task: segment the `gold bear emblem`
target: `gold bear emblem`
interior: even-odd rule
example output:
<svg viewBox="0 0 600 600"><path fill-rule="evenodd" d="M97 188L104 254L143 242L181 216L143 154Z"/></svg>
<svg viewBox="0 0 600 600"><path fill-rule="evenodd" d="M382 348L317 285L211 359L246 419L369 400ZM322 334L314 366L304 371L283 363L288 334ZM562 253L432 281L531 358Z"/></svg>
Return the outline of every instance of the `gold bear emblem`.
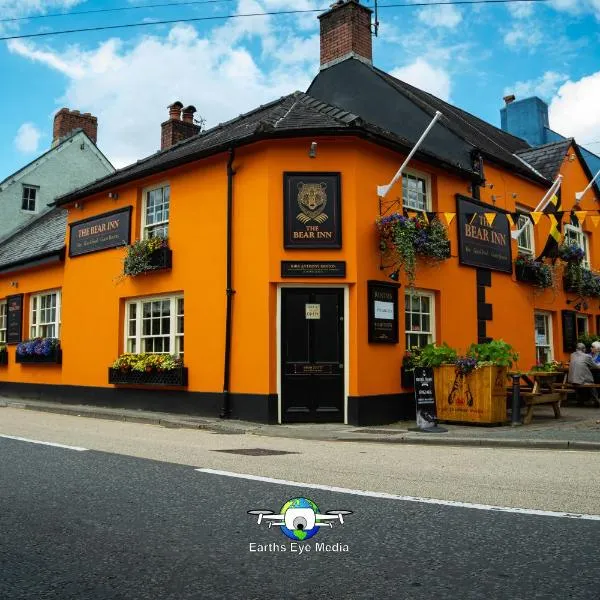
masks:
<svg viewBox="0 0 600 600"><path fill-rule="evenodd" d="M325 222L329 217L323 213L327 203L327 197L326 192L327 184L323 183L309 184L300 182L298 185L298 204L301 212L296 217L299 221L305 224L313 220L321 224Z"/></svg>

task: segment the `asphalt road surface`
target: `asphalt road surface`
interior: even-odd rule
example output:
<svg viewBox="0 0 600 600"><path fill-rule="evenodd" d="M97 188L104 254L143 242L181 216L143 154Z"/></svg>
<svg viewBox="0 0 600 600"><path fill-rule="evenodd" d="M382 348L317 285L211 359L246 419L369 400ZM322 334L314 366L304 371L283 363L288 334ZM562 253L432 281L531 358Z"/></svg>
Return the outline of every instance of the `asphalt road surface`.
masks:
<svg viewBox="0 0 600 600"><path fill-rule="evenodd" d="M92 450L80 451L0 437L0 599L125 599L270 599L303 598L346 599L597 599L600 595L600 520L485 510L336 492L200 472L193 467ZM278 512L286 500L299 496L311 498L321 510L344 509L353 511L343 523L319 531L316 536L294 548L278 528L267 529L246 512L252 509L270 509Z"/></svg>

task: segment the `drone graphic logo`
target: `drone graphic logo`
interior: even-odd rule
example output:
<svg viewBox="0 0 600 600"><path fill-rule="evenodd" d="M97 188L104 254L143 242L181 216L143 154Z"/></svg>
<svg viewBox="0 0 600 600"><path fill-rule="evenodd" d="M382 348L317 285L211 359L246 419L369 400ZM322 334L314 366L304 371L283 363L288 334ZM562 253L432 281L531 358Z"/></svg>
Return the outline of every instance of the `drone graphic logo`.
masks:
<svg viewBox="0 0 600 600"><path fill-rule="evenodd" d="M329 510L324 515L320 513L318 507L312 500L302 497L289 499L282 507L279 514L274 514L274 511L261 509L248 511L249 514L258 516L257 524L268 523L268 527L279 526L283 534L294 541L306 541L315 535L321 527L333 527L334 520L344 525L344 516L352 514L350 510Z"/></svg>

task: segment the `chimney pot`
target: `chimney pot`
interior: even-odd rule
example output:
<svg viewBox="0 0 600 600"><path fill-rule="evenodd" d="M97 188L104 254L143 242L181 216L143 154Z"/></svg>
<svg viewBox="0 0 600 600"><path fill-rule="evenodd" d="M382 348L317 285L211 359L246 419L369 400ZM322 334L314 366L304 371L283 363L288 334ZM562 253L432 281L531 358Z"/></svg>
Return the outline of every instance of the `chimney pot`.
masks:
<svg viewBox="0 0 600 600"><path fill-rule="evenodd" d="M201 127L193 123L193 115L196 111L195 107L191 105L182 110L183 106L181 102L177 101L169 106L169 119L161 124L161 150L165 150L178 143L199 133ZM181 117L183 112L183 120Z"/></svg>
<svg viewBox="0 0 600 600"><path fill-rule="evenodd" d="M182 120L185 122L189 123L193 123L193 117L194 113L198 110L192 105L190 105L182 110Z"/></svg>
<svg viewBox="0 0 600 600"><path fill-rule="evenodd" d="M507 105L515 101L516 98L515 95L511 94L504 97L503 100L504 100L506 105Z"/></svg>
<svg viewBox="0 0 600 600"><path fill-rule="evenodd" d="M181 118L181 109L183 108L183 104L179 101L177 101L168 106L169 112L169 118L175 120L180 120Z"/></svg>

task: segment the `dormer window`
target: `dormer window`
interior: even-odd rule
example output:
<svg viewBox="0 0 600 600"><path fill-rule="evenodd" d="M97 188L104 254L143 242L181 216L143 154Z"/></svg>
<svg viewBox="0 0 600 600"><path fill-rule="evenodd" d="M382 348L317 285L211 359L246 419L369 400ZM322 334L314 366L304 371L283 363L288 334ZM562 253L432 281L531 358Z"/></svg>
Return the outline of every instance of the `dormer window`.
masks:
<svg viewBox="0 0 600 600"><path fill-rule="evenodd" d="M142 238L145 239L156 237L168 238L169 217L170 203L170 185L162 185L157 187L145 190L144 195L142 222Z"/></svg>
<svg viewBox="0 0 600 600"><path fill-rule="evenodd" d="M402 174L402 191L403 207L406 209L421 211L431 211L431 179L429 175L412 170L408 170Z"/></svg>
<svg viewBox="0 0 600 600"><path fill-rule="evenodd" d="M36 203L37 195L39 188L35 186L23 185L22 192L22 210L28 212L36 212Z"/></svg>

